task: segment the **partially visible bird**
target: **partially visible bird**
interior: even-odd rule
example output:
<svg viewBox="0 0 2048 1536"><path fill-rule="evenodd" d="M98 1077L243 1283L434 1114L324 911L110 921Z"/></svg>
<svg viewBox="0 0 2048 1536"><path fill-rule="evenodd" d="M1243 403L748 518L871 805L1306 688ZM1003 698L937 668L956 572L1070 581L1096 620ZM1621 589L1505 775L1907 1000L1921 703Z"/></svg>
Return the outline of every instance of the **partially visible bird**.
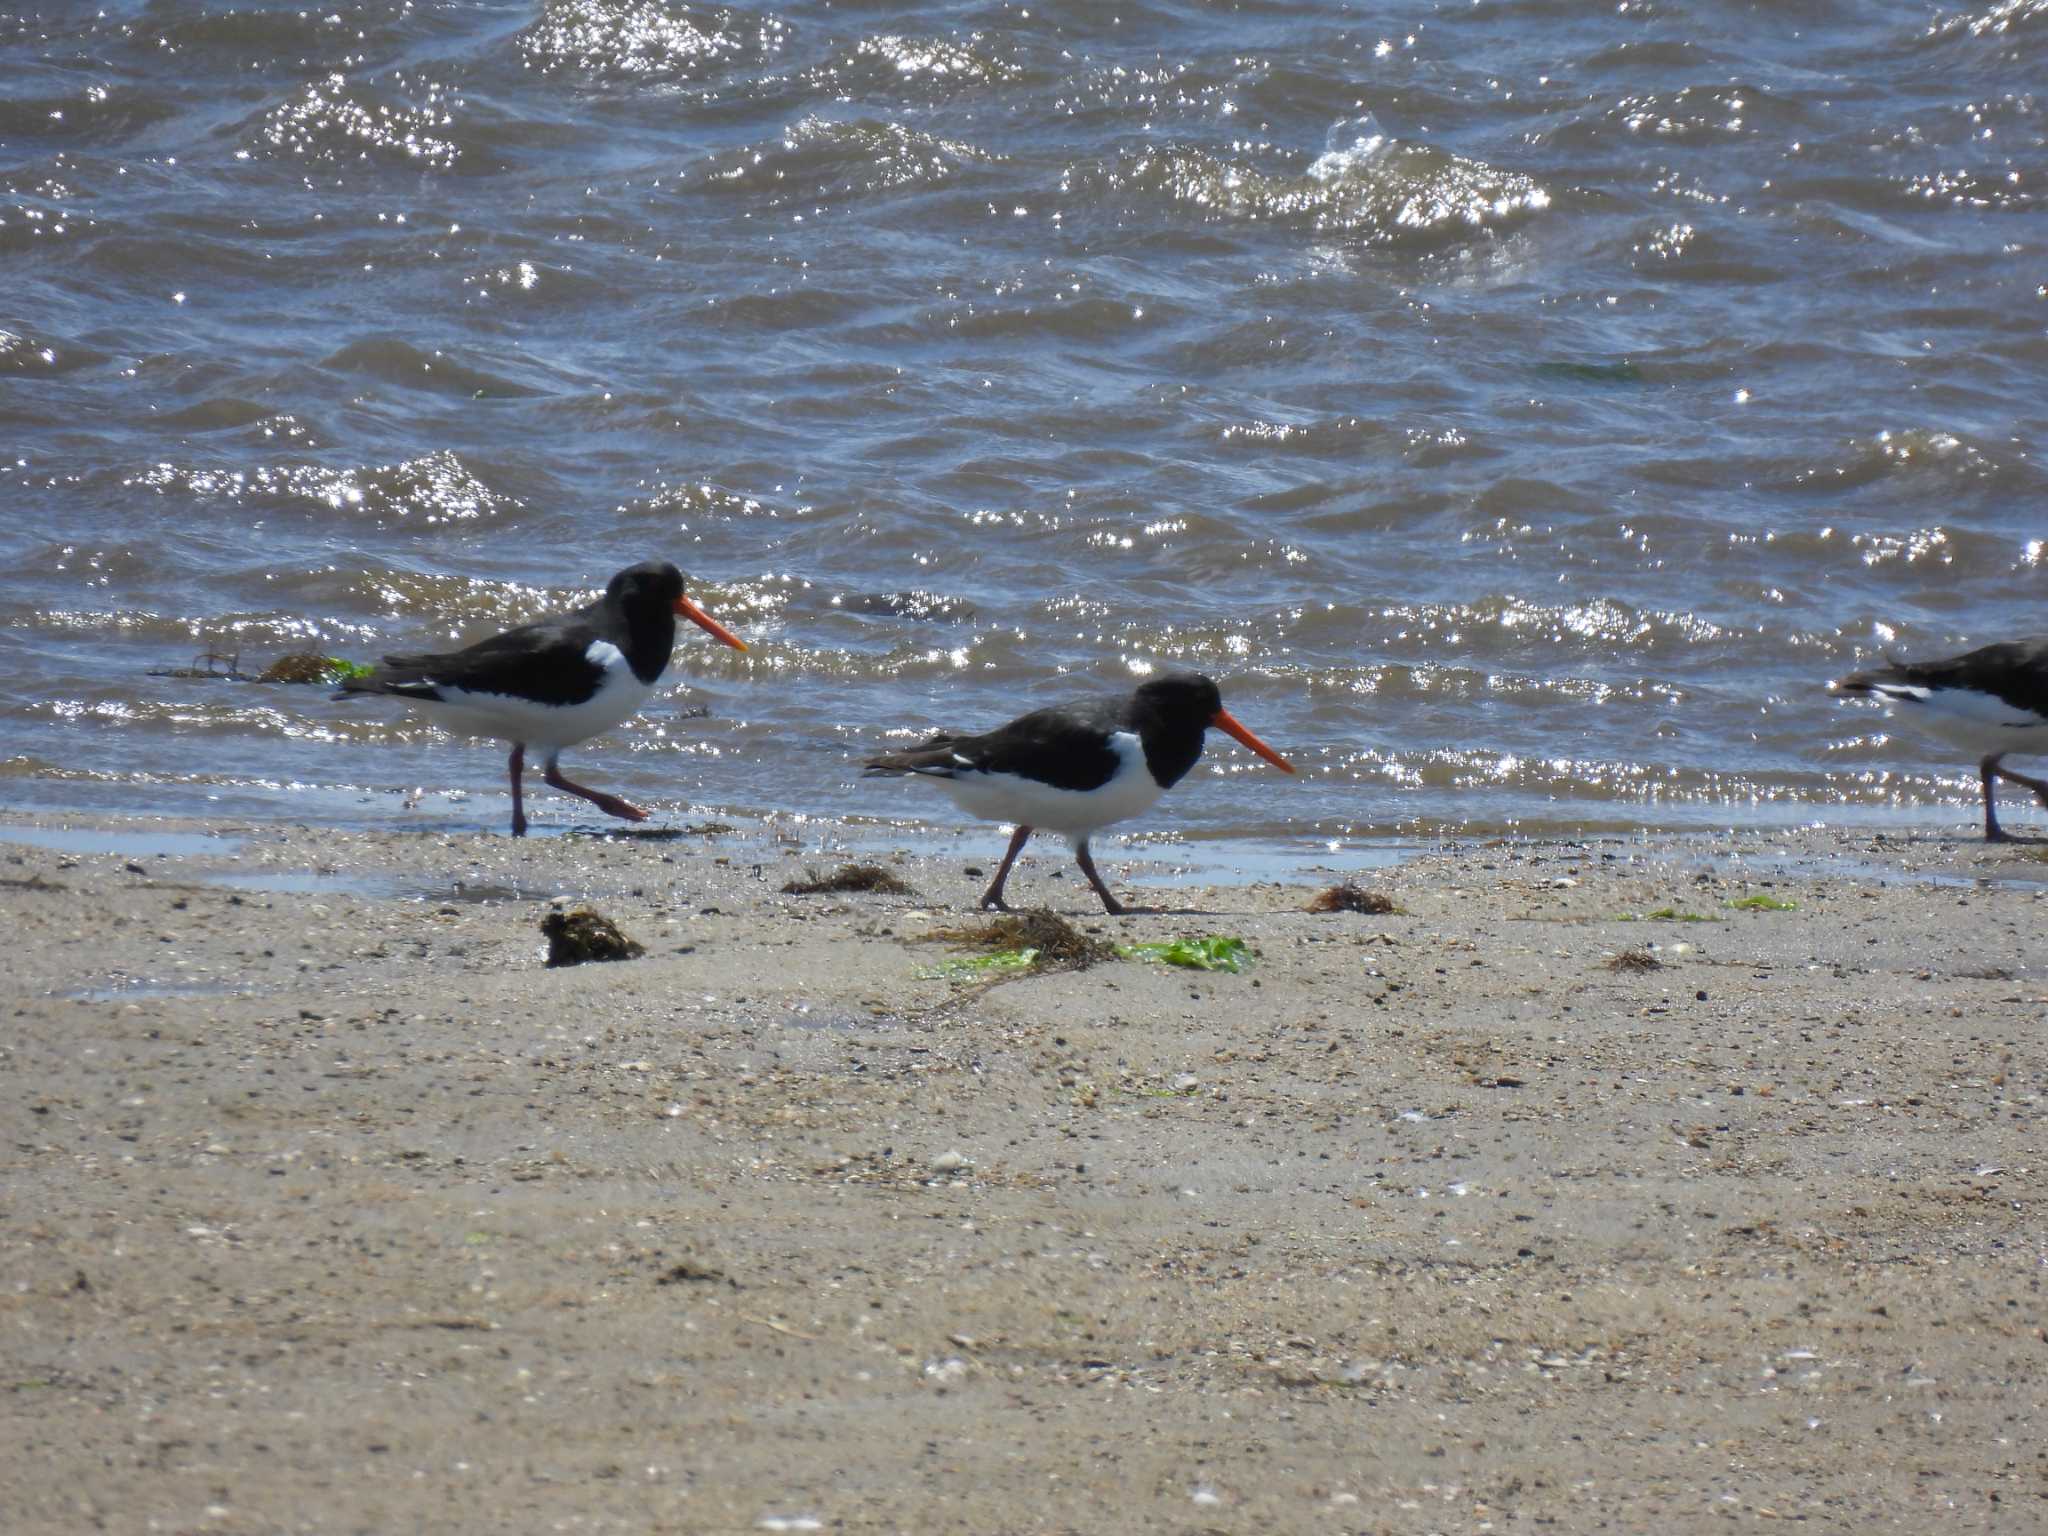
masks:
<svg viewBox="0 0 2048 1536"><path fill-rule="evenodd" d="M1954 657L1924 662L1897 662L1849 676L1829 685L1836 691L1872 696L1899 707L1903 717L1979 758L1987 842L2013 841L1997 822L1994 784L1999 777L2031 789L2043 804L2048 806L2048 781L2022 775L2001 765L2005 755L2048 753L2048 635L1988 645Z"/></svg>
<svg viewBox="0 0 2048 1536"><path fill-rule="evenodd" d="M560 753L625 721L651 696L671 657L678 615L688 618L725 644L743 651L747 646L686 595L684 575L670 562L646 561L616 573L597 602L496 635L458 651L389 656L367 676L345 679L335 697L366 693L392 695L420 707L429 719L452 731L508 741L513 837L528 831L521 790L526 749L545 753L545 783L588 801L610 816L638 822L648 813L610 794L569 781L557 767Z"/></svg>
<svg viewBox="0 0 2048 1536"><path fill-rule="evenodd" d="M1141 813L1191 770L1202 753L1206 730L1219 728L1289 774L1296 770L1227 712L1216 684L1205 675L1171 674L1146 682L1129 695L1035 710L983 735L938 734L912 750L875 757L865 764L866 776L917 775L937 779L962 809L978 818L1015 824L1014 835L979 906L1007 910L1002 893L1011 867L1035 828L1066 836L1083 873L1111 915L1126 911L1100 877L1090 854L1089 839L1098 829Z"/></svg>

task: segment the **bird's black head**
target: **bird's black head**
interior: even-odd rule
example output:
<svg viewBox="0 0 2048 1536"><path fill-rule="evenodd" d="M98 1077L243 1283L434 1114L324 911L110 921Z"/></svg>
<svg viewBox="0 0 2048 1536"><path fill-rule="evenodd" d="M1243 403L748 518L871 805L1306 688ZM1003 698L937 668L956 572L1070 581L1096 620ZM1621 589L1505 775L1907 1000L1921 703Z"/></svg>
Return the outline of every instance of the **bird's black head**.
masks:
<svg viewBox="0 0 2048 1536"><path fill-rule="evenodd" d="M606 592L608 598L629 608L644 607L664 609L672 615L685 589L685 577L674 564L664 561L645 561L621 570L610 579Z"/></svg>
<svg viewBox="0 0 2048 1536"><path fill-rule="evenodd" d="M616 573L607 585L606 602L623 612L639 649L629 650L637 674L650 681L652 676L642 671L642 657L651 665L657 652L663 667L674 642L674 619L679 616L688 618L724 644L744 652L746 644L706 612L685 593L685 577L674 564L664 561L645 561Z"/></svg>
<svg viewBox="0 0 2048 1536"><path fill-rule="evenodd" d="M1172 787L1192 769L1201 754L1206 730L1222 706L1219 689L1209 677L1192 674L1168 674L1142 683L1126 701L1122 723L1139 734L1152 778L1163 787Z"/></svg>
<svg viewBox="0 0 2048 1536"><path fill-rule="evenodd" d="M1200 757L1206 730L1218 727L1285 772L1294 773L1292 765L1255 736L1224 708L1215 681L1200 674L1169 674L1140 685L1126 705L1125 723L1139 732L1154 779L1167 788L1184 776Z"/></svg>
<svg viewBox="0 0 2048 1536"><path fill-rule="evenodd" d="M1134 692L1133 708L1162 724L1182 728L1206 729L1223 705L1217 683L1205 675L1173 672L1145 682Z"/></svg>

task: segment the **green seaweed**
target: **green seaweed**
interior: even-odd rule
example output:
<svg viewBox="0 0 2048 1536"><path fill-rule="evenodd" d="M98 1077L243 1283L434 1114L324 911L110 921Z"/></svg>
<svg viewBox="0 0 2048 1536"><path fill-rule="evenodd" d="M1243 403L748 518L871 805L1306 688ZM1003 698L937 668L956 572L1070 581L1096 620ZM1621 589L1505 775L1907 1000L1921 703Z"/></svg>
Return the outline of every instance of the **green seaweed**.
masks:
<svg viewBox="0 0 2048 1536"><path fill-rule="evenodd" d="M1035 965L1040 951L1035 946L1016 949L994 950L982 953L954 956L917 972L919 979L968 980L985 975L1027 971Z"/></svg>
<svg viewBox="0 0 2048 1536"><path fill-rule="evenodd" d="M370 665L309 651L286 654L273 661L254 681L265 683L320 685L334 685L350 679L368 676L374 669Z"/></svg>
<svg viewBox="0 0 2048 1536"><path fill-rule="evenodd" d="M1728 908L1736 910L1777 912L1795 910L1798 904L1794 901L1778 899L1763 893L1758 893L1742 898L1730 900L1725 904Z"/></svg>
<svg viewBox="0 0 2048 1536"><path fill-rule="evenodd" d="M1212 935L1207 937L1118 946L1118 953L1126 958L1161 961L1166 964L1193 969L1239 973L1250 958L1250 951L1245 939L1233 936Z"/></svg>
<svg viewBox="0 0 2048 1536"><path fill-rule="evenodd" d="M1241 972L1251 958L1250 946L1241 937L1218 935L1130 945L1112 945L1089 938L1057 915L1041 911L1006 915L980 927L938 930L926 937L950 943L983 946L978 952L956 955L917 972L918 978L962 981L1000 978L1058 968L1081 969L1107 958L1150 960L1197 970Z"/></svg>

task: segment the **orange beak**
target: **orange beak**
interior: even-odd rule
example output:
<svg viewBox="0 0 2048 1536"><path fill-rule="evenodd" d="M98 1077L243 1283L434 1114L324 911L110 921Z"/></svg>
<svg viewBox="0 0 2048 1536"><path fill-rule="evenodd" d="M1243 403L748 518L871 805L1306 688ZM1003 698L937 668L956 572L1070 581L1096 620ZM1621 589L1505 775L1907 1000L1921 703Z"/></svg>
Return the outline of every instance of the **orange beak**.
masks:
<svg viewBox="0 0 2048 1536"><path fill-rule="evenodd" d="M1210 722L1211 726L1223 730L1257 754L1285 772L1294 773L1296 769L1276 752L1260 740L1225 709L1219 709Z"/></svg>
<svg viewBox="0 0 2048 1536"><path fill-rule="evenodd" d="M749 648L743 641L713 618L686 595L681 595L676 599L675 610L678 615L689 619L728 646L744 652Z"/></svg>

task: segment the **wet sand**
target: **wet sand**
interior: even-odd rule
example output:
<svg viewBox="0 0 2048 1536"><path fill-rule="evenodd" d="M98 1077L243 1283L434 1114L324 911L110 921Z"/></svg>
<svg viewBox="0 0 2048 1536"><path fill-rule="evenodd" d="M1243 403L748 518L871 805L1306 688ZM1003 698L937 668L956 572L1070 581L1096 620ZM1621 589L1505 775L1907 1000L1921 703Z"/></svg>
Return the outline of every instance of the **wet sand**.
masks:
<svg viewBox="0 0 2048 1536"><path fill-rule="evenodd" d="M953 854L889 860L919 896L783 896L781 882L829 861L748 833L647 841L185 826L166 852L130 857L165 828L106 822L63 848L0 843L6 982L0 1521L8 1531L1689 1531L1798 1520L1812 1529L2024 1530L2048 1523L2040 1153L2048 1003L2041 847L1829 834L1447 847L1361 879L1399 912L1308 914L1319 881L1135 892L1171 911L1106 919L1053 847L1025 860L1011 890L1120 942L1228 932L1256 950L1243 975L1131 961L981 985L929 974L949 952L917 937L963 920L979 883ZM547 970L538 925L550 895L588 899L649 951L630 962Z"/></svg>

